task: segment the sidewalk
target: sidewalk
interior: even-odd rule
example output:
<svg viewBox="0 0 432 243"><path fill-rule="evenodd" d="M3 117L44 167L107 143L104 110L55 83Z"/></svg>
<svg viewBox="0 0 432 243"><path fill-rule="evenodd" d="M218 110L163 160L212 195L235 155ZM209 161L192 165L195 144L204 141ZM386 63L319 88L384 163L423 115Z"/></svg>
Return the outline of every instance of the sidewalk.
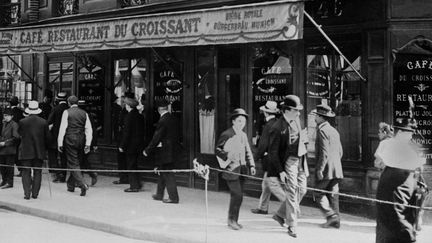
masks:
<svg viewBox="0 0 432 243"><path fill-rule="evenodd" d="M154 201L151 197L155 190L155 183L145 183L143 192L135 193L126 193L122 191L129 185L113 185L114 177L99 176L99 180L95 187L91 187L85 197L79 197L79 189L72 193L66 191L66 185L51 183L51 197L46 173L44 175L41 191L38 199L24 200L21 178L15 178L14 188L10 189L0 190L0 207L6 208L22 213L120 235L136 239L149 240L159 242L205 242L206 237L205 200L205 194L203 190L179 187L180 204L165 204L159 201ZM256 207L258 199L248 197L244 198L239 221L244 226L244 230L234 231L227 228L226 223L229 194L224 192L209 192L208 242L245 242L250 243L270 241L275 242L289 241L308 242L348 242L374 242L375 232L375 221L369 219L343 214L341 229L323 229L318 226L325 220L316 208L310 207L303 207L298 229L298 238L294 239L287 235L286 230L272 220L271 215L255 215L250 213L250 209ZM426 226L422 232L418 242L432 237L432 226ZM278 202L271 202L270 209L271 213L277 209ZM8 235L1 238L7 239Z"/></svg>

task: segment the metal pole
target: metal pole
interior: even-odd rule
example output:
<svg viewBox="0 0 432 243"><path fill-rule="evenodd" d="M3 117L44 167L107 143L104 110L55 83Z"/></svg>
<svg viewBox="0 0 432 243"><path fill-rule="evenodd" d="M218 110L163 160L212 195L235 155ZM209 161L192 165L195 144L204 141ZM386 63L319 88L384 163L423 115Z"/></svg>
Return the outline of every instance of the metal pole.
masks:
<svg viewBox="0 0 432 243"><path fill-rule="evenodd" d="M352 64L342 53L332 40L330 39L326 33L322 30L321 25L318 25L310 15L304 10L304 13L307 18L316 26L319 31L325 38L333 47L342 57L350 66L354 71L360 78L361 80L365 82L367 81L356 69Z"/></svg>

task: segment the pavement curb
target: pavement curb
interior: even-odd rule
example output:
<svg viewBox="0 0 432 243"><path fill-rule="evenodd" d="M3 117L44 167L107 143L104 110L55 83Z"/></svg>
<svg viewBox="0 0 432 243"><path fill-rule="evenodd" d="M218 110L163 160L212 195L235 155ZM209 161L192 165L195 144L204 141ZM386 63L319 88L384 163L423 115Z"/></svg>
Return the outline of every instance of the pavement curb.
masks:
<svg viewBox="0 0 432 243"><path fill-rule="evenodd" d="M140 240L168 243L176 242L181 243L197 243L202 241L198 241L193 239L187 240L168 235L164 235L156 233L144 232L117 225L110 224L92 220L82 218L70 215L53 212L36 208L13 203L11 203L0 200L0 208L12 211L23 214L43 218L54 221L73 225L85 228L101 231L108 233L122 236L133 239Z"/></svg>

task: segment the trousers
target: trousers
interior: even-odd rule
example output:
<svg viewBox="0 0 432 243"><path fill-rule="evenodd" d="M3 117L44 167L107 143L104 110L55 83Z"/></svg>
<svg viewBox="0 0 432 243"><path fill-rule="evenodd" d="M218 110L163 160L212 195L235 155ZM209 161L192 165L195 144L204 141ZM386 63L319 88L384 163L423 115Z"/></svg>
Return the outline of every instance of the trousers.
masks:
<svg viewBox="0 0 432 243"><path fill-rule="evenodd" d="M41 185L42 171L42 169L37 169L23 168L22 171L22 182L24 191L24 195L27 197L34 196L32 197L37 197L39 193ZM42 167L43 163L43 161L39 159L34 159L32 160L22 160L19 162L23 165L21 166L32 167ZM33 171L33 178L31 175L32 169Z"/></svg>

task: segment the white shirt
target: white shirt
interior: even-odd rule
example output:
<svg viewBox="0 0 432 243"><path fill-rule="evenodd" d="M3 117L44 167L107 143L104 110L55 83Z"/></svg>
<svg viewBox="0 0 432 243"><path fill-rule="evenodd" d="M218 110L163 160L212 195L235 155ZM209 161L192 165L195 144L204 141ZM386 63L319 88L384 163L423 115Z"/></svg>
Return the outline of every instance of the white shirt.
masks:
<svg viewBox="0 0 432 243"><path fill-rule="evenodd" d="M396 135L396 137L385 140L381 142L376 152L376 156L382 159L385 165L390 167L409 170L414 170L422 166L426 161L426 159L420 156L413 143L405 138L403 138L400 136Z"/></svg>
<svg viewBox="0 0 432 243"><path fill-rule="evenodd" d="M58 146L61 147L63 146L63 142L66 131L66 129L68 126L68 110L65 110L62 115L61 123L60 125L58 139ZM90 146L91 145L92 137L92 129L90 121L87 112L86 114L85 133L86 140L85 143L86 146ZM77 105L73 105L70 107L77 107Z"/></svg>

